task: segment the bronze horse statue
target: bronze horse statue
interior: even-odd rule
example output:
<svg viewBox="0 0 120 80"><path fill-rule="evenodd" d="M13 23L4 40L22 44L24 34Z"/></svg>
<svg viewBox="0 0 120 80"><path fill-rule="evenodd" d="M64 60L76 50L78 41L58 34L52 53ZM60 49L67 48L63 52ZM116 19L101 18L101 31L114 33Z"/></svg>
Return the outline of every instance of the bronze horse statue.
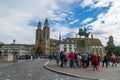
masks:
<svg viewBox="0 0 120 80"><path fill-rule="evenodd" d="M91 32L87 32L86 28L84 26L84 29L80 28L79 29L78 35L79 35L81 39L81 36L85 36L85 38L88 38L90 33Z"/></svg>

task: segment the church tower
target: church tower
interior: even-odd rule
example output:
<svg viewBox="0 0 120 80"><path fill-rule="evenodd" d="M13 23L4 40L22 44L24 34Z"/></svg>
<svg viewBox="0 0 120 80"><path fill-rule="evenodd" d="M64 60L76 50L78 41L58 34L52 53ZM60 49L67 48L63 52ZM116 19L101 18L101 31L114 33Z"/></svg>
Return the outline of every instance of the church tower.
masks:
<svg viewBox="0 0 120 80"><path fill-rule="evenodd" d="M43 33L43 32L41 28L42 26L41 27L41 22L39 20L38 25L36 32L36 44L43 42L42 41L43 35L42 37Z"/></svg>
<svg viewBox="0 0 120 80"><path fill-rule="evenodd" d="M60 31L59 37L59 41L61 41L61 33Z"/></svg>
<svg viewBox="0 0 120 80"><path fill-rule="evenodd" d="M49 26L48 23L48 19L46 19L44 23L43 32L43 52L45 55L49 55L50 49L50 45L49 47L50 41L50 28L47 26Z"/></svg>

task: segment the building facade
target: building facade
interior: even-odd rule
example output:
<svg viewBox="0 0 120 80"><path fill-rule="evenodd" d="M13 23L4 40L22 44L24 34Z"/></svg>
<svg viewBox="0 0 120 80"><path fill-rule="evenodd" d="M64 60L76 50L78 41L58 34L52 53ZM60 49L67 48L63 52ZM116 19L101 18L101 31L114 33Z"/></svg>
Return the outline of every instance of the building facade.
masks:
<svg viewBox="0 0 120 80"><path fill-rule="evenodd" d="M51 39L50 36L50 30L48 20L46 19L44 23L44 26L42 30L41 22L38 22L38 24L36 32L36 41L35 39L36 43L36 44L40 43L42 47L43 53L43 54L48 55L52 53L53 54L55 54L57 52L64 51L68 53L72 52L70 51L76 52L77 44L77 40L80 38L68 38L61 40L61 34L60 32L59 39L60 40L55 39ZM94 39L93 37L91 38L90 39L90 52L93 52L94 51L98 53L103 53L104 49L104 48L102 44L99 39Z"/></svg>
<svg viewBox="0 0 120 80"><path fill-rule="evenodd" d="M4 44L2 47L2 55L6 55L16 53L14 52L18 52L20 56L21 55L30 54L32 50L34 45L24 44Z"/></svg>
<svg viewBox="0 0 120 80"><path fill-rule="evenodd" d="M59 43L59 45L57 47L57 52L62 51L66 51L64 52L70 53L72 50L72 52L76 52L77 54L77 42L79 38L67 38L65 39ZM99 39L93 38L88 39L90 40L90 42L89 53L96 52L98 54L102 54L104 52L104 48L102 44Z"/></svg>
<svg viewBox="0 0 120 80"><path fill-rule="evenodd" d="M50 38L50 30L48 20L47 18L44 23L44 26L42 30L41 22L38 22L38 24L36 32L36 38L35 42L36 40L36 45L40 43L42 48L42 50L45 55L49 55L51 52L52 54L56 53L56 47L59 42L59 40L53 39Z"/></svg>

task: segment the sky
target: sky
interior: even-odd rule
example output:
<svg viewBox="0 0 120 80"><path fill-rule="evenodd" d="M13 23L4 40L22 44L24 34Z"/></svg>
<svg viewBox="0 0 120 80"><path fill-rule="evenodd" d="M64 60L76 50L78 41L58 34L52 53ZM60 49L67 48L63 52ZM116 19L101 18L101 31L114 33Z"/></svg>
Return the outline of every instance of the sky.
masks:
<svg viewBox="0 0 120 80"><path fill-rule="evenodd" d="M44 22L46 18L47 18L49 22L50 32L50 37L54 39L59 39L59 35L61 31L62 40L63 39L70 37L75 38L77 33L78 33L79 28L81 28L86 27L88 32L92 32L93 33L93 37L96 38L100 39L103 45L105 46L109 39L109 36L113 36L115 46L116 45L120 45L120 0L0 0L0 42L2 42L8 44L12 43L14 38L16 41L16 43L21 44L35 44L35 36L38 22L41 21L42 25L42 29L44 26Z"/></svg>

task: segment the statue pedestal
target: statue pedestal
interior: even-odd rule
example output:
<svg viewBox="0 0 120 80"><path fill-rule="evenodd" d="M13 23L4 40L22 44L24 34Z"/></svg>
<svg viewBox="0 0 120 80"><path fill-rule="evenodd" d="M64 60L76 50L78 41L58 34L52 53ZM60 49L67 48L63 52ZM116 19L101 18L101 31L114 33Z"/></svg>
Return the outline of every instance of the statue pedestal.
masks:
<svg viewBox="0 0 120 80"><path fill-rule="evenodd" d="M81 38L77 40L77 53L82 53L82 54L86 52L89 52L90 50L90 40L89 39Z"/></svg>

